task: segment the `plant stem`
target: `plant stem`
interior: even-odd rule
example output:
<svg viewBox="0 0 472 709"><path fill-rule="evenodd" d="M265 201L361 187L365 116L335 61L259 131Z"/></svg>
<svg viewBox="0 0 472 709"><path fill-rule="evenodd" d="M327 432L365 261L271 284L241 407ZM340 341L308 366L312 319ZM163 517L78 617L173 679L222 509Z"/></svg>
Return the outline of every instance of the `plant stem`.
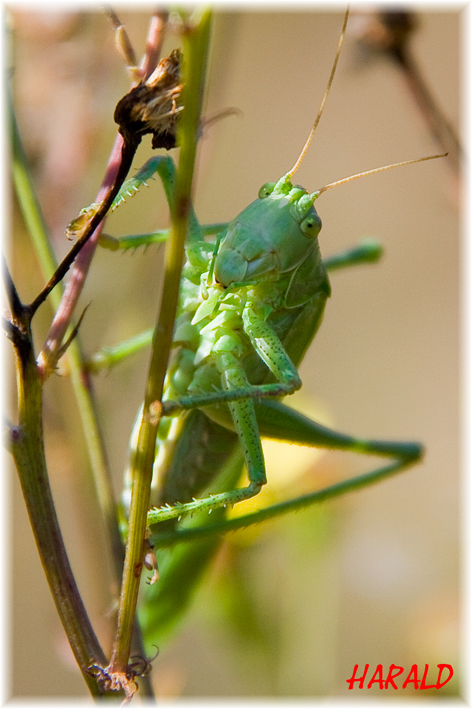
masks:
<svg viewBox="0 0 472 709"><path fill-rule="evenodd" d="M17 365L17 379L19 416L18 425L10 427L10 449L14 457L32 528L43 566L58 612L79 666L92 694L98 696L106 692L88 670L92 665L104 662L104 655L96 637L79 594L67 556L59 525L49 484L43 442L42 417L42 388L35 361L30 329L16 326L14 342Z"/></svg>
<svg viewBox="0 0 472 709"><path fill-rule="evenodd" d="M179 131L180 157L175 189L175 198L172 213L172 239L166 248L165 263L165 276L162 297L162 305L153 338L151 360L146 387L143 414L136 450L130 462L132 486L128 536L119 611L117 632L110 664L107 670L111 675L124 677L128 664L132 625L135 614L144 554L144 545L157 431L160 415L156 402L160 402L173 334L173 330L178 298L185 240L191 203L191 190L197 143L209 41L211 14L205 10L191 25L189 20L184 31L185 68L183 101L184 107ZM156 416L148 415L156 408Z"/></svg>

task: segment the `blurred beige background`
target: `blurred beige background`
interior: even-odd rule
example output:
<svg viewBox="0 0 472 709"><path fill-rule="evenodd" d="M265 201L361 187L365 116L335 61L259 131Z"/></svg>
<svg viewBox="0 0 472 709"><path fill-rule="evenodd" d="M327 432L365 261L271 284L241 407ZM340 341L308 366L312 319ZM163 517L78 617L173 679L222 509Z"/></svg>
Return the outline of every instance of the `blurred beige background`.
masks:
<svg viewBox="0 0 472 709"><path fill-rule="evenodd" d="M339 430L364 437L422 441L427 449L424 463L374 488L258 528L257 533L231 534L182 632L154 663L157 690L162 696L279 697L374 696L346 690L354 666L452 663L457 676L442 692L459 692L460 633L459 380L459 187L446 159L386 172L327 192L316 204L323 221L320 243L324 256L343 250L369 235L386 247L381 263L332 274L332 293L322 327L300 370L304 386L294 405L315 413ZM195 206L202 223L231 219L254 198L263 182L276 180L292 166L314 120L331 68L342 23L342 13L278 10L264 12L223 12L216 14L206 113L233 105L243 112L243 118L230 117L209 128L201 144ZM94 200L114 136L113 109L129 85L121 61L114 51L111 29L102 14L32 13L15 9L11 16L14 87L20 125L58 254L69 249L62 230L81 208ZM353 38L356 22L353 17L333 87L313 144L296 179L310 190L351 174L389 163L439 152L397 70L383 59L361 62ZM48 382L45 405L46 431L53 489L76 576L104 647L110 643L110 575L76 410L66 376ZM86 696L86 689L70 655L38 561L17 481L12 475L12 691L15 696ZM82 302L91 304L80 333L87 351L119 341L151 325L156 312L161 253L155 247L129 255L98 252ZM413 49L425 77L452 124L459 126L460 13L439 10L420 14ZM142 395L147 359L145 352L96 382L117 492L120 487L129 431ZM349 455L333 454L296 461L293 447L280 475L269 458L268 477L283 499L368 469L372 461ZM145 231L167 224L158 181L129 201L110 218L106 230L115 235ZM19 218L14 233L16 279L23 300L32 299L43 283ZM121 13L138 53L144 48L147 14ZM40 345L51 315L43 305L35 342ZM135 164L139 166L150 154L147 140ZM289 467L295 478L283 476Z"/></svg>

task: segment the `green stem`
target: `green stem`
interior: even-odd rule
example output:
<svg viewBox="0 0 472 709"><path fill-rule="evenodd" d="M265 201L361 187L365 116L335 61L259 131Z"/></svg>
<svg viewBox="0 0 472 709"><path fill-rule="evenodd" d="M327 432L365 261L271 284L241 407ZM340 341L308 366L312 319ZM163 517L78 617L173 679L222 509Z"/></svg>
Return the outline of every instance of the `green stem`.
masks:
<svg viewBox="0 0 472 709"><path fill-rule="evenodd" d="M128 537L124 567L116 636L108 672L114 676L126 673L129 657L132 625L135 614L144 554L144 548L157 429L160 418L158 410L155 417L148 414L162 398L164 379L171 345L180 284L180 278L188 220L191 207L191 192L210 32L211 13L204 10L192 26L188 23L184 31L185 68L183 102L184 106L179 133L180 155L172 217L172 238L166 250L165 261L165 276L162 297L162 306L154 333L150 366L146 387L143 414L136 450L130 461L132 484Z"/></svg>
<svg viewBox="0 0 472 709"><path fill-rule="evenodd" d="M14 341L16 355L19 417L18 426L10 428L10 448L15 461L32 528L43 566L57 609L76 659L91 693L96 697L106 693L95 677L91 676L88 670L92 665L102 663L104 655L93 630L80 596L67 556L56 513L48 478L43 441L42 418L42 387L35 361L30 330L18 327Z"/></svg>
<svg viewBox="0 0 472 709"><path fill-rule="evenodd" d="M10 98L9 103L9 124L12 149L12 172L16 194L28 232L35 248L42 272L48 279L56 269L57 262L49 240L41 209L35 193L34 187L29 173L28 164L24 151L18 129L13 107ZM59 305L63 288L62 282L58 288L51 293L50 302L55 310Z"/></svg>

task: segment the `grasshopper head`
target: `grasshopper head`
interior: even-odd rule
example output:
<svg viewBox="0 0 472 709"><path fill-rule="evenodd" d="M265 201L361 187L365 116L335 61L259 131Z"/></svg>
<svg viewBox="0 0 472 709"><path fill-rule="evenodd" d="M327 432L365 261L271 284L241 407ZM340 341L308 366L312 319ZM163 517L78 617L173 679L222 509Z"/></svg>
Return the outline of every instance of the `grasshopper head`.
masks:
<svg viewBox="0 0 472 709"><path fill-rule="evenodd" d="M223 237L215 262L214 274L217 281L227 288L232 284L274 279L279 275L292 271L304 260L313 247L321 227L321 221L313 205L314 199L304 188L292 185L289 176L285 176L276 183L267 183L259 190L259 197L236 217L229 225L226 233Z"/></svg>

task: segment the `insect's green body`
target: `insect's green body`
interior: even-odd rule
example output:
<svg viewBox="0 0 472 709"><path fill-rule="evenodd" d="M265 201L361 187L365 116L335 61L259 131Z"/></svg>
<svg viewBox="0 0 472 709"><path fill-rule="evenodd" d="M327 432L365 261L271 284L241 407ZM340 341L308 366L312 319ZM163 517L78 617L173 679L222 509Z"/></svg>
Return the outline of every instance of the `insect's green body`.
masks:
<svg viewBox="0 0 472 709"><path fill-rule="evenodd" d="M322 190L311 194L299 186L294 187L288 174L275 183L268 183L259 190L259 197L229 223L218 229L201 227L192 211L174 335L174 354L166 379L163 400L164 416L159 425L151 502L157 506L149 511L148 522L159 533L164 529L159 523L197 512L207 512L255 496L266 481L260 435L305 444L393 457L396 462L371 474L384 475L404 468L421 454L417 444L380 442L354 438L327 429L275 401L301 387L297 369L322 320L330 285L317 241L322 224L313 205ZM196 499L218 476L239 440L249 476L248 487L213 492L205 497ZM172 205L175 167L170 157L154 157L124 186L114 203L119 204L125 195L155 170L160 174L169 200ZM330 260L330 268L377 260L381 252L377 244L367 243ZM163 235L146 235L105 242L109 248L132 248L146 241L162 240ZM124 506L128 503L129 483L124 492ZM132 448L138 431L138 423L132 436Z"/></svg>
<svg viewBox="0 0 472 709"><path fill-rule="evenodd" d="M271 393L290 393L301 386L296 368L320 324L330 288L326 271L321 258L318 241L321 222L313 206L314 197L301 188L292 186L288 178L282 178L278 183L264 186L257 199L237 216L217 238L215 244L194 237L190 242L187 251L187 261L183 267L180 302L173 343L178 349L167 378L164 399L172 401L187 397L264 384L272 372L278 382ZM182 436L182 422L170 424L166 418L158 431L161 449L156 468L156 484L159 489L153 500L159 504L186 502L198 493L201 485L218 472L218 466L210 466L204 451L199 458L200 472L193 457L194 480L203 481L192 486L184 475L183 490L175 485L175 477L183 477L170 462L177 431ZM249 466L257 467L255 474L264 475L264 467L252 400L205 405L204 414L222 427L238 432ZM214 436L221 436L220 428L214 430L194 415L186 425L186 436L196 438L188 428L205 426L208 452L215 447Z"/></svg>
<svg viewBox="0 0 472 709"><path fill-rule="evenodd" d="M378 260L380 247L369 242L324 264L317 241L322 224L312 204L319 193L309 195L304 189L292 186L287 175L274 185L264 185L257 198L210 242L192 213L174 337L175 354L166 378L164 408L177 400L187 412L177 408L177 416L165 416L160 422L151 502L157 506L147 514L153 541L157 548L180 541L204 538L196 544L179 545L164 561L158 582L149 590L148 601L142 609L141 621L151 637L165 638L172 631L191 598L194 587L220 543L214 532L246 525L365 485L406 468L421 456L421 447L414 443L373 441L351 437L328 429L268 397L282 397L301 386L296 369L320 326L330 289L326 268ZM230 521L221 508L255 495L266 481L260 435L307 445L342 449L394 458L392 463L359 477L331 487ZM238 445L242 448L250 482L246 488L237 488L239 466L231 464ZM170 195L173 181L173 162L163 157L156 163ZM220 473L230 474L222 484ZM209 525L207 513L215 510Z"/></svg>

